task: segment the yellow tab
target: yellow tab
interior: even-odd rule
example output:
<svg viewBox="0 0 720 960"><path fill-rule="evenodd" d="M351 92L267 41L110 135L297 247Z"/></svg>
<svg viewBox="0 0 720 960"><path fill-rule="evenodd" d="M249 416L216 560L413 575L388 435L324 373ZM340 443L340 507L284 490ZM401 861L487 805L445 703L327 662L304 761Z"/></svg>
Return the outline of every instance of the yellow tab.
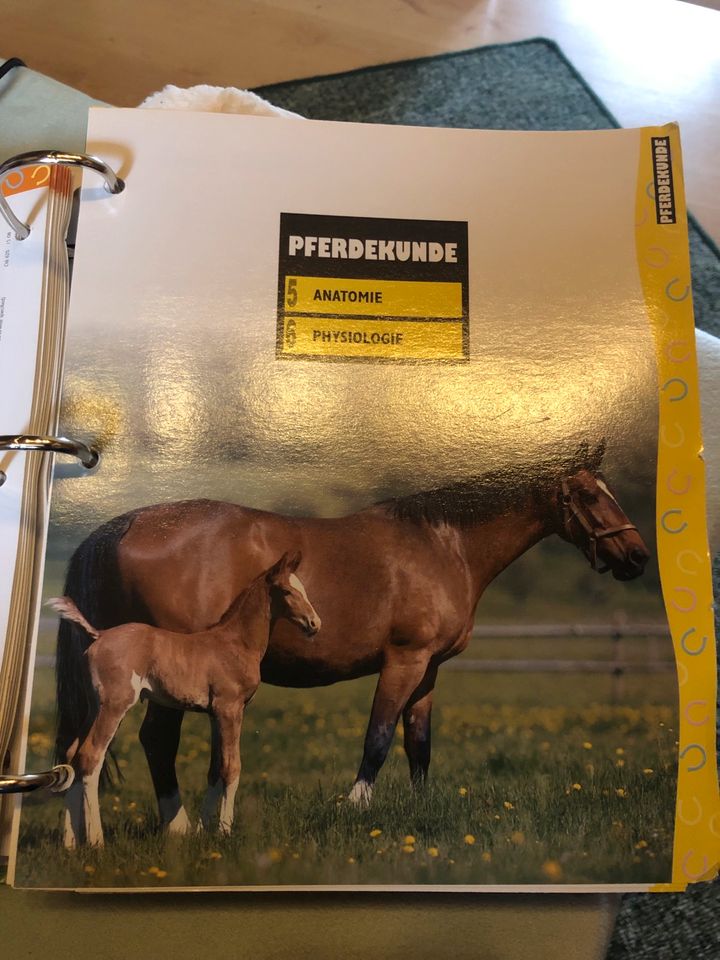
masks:
<svg viewBox="0 0 720 960"><path fill-rule="evenodd" d="M465 359L462 322L381 321L363 320L354 322L346 319L286 316L284 323L284 340L281 351L283 355L370 358L452 360Z"/></svg>
<svg viewBox="0 0 720 960"><path fill-rule="evenodd" d="M343 278L324 278L301 276L286 276L285 281L285 299L284 308L286 313L317 313L331 315L459 318L463 317L462 300L462 282L378 280Z"/></svg>
<svg viewBox="0 0 720 960"><path fill-rule="evenodd" d="M715 715L717 669L710 559L706 527L705 476L702 447L697 366L694 345L694 324L680 142L677 127L673 124L641 131L636 204L636 246L639 270L650 324L656 338L659 395L659 431L656 498L658 562L667 615L675 646L679 688L678 776L671 885L659 885L653 889L683 889L688 883L712 880L720 862L720 800L717 777ZM662 147L662 158L671 157L676 222L663 222L668 203L656 205L653 158L656 147Z"/></svg>

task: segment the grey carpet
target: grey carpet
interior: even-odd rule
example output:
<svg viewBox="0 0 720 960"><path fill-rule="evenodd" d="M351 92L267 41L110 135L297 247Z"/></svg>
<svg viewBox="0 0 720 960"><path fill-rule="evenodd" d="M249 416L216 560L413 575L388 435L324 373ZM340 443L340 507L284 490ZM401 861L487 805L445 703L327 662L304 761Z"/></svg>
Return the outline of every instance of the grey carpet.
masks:
<svg viewBox="0 0 720 960"><path fill-rule="evenodd" d="M494 129L548 130L605 129L620 126L554 43L543 38L484 48L262 87L256 91L278 105L315 119ZM720 960L720 902L717 884L698 885L683 895L625 896L607 960ZM690 231L694 303L697 326L720 336L720 251L691 218ZM719 584L716 567L715 586L717 596ZM564 949L559 939L558 953Z"/></svg>

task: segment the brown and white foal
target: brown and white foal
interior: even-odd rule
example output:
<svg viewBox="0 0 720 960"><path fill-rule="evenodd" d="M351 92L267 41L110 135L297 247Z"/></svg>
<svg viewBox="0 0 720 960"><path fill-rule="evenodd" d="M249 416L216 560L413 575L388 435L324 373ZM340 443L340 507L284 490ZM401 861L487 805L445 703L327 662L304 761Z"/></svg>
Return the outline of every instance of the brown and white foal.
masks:
<svg viewBox="0 0 720 960"><path fill-rule="evenodd" d="M181 634L140 623L129 623L100 631L91 626L68 596L47 601L63 618L77 622L94 640L86 652L92 683L98 697L98 711L82 744L77 739L68 752L67 762L72 764L76 779L67 794L64 839L66 848L84 840L91 845L103 845L98 793L98 782L107 749L127 711L143 698L182 710L208 711L219 746L220 769L211 773L202 821L206 826L220 799L219 829L229 833L233 822L234 804L241 769L240 738L244 710L260 684L260 664L266 650L273 622L284 618L299 626L310 638L322 625L296 573L302 556L286 554L238 595L219 622L209 629L191 634Z"/></svg>

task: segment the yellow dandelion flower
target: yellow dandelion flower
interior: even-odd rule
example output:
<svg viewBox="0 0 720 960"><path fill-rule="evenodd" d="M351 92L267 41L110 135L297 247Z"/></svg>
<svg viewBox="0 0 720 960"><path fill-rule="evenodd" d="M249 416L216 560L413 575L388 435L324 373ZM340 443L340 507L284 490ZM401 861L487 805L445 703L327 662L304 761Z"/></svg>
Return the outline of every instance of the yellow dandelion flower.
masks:
<svg viewBox="0 0 720 960"><path fill-rule="evenodd" d="M564 874L560 863L556 860L547 860L541 865L541 870L544 876L548 879L554 881L560 880Z"/></svg>
<svg viewBox="0 0 720 960"><path fill-rule="evenodd" d="M211 851L208 855L209 859L213 860L217 860L222 859L222 854L218 851Z"/></svg>
<svg viewBox="0 0 720 960"><path fill-rule="evenodd" d="M134 801L130 801L127 806L128 810L135 810L138 804Z"/></svg>
<svg viewBox="0 0 720 960"><path fill-rule="evenodd" d="M512 843L515 845L523 845L525 842L525 834L521 831L516 831L512 833L510 838Z"/></svg>
<svg viewBox="0 0 720 960"><path fill-rule="evenodd" d="M405 845L412 845L416 843L416 838L412 835L406 835L403 841Z"/></svg>
<svg viewBox="0 0 720 960"><path fill-rule="evenodd" d="M624 788L617 788L615 791L617 797L622 798L626 797L626 792Z"/></svg>
<svg viewBox="0 0 720 960"><path fill-rule="evenodd" d="M264 771L260 774L261 779L266 780L268 779L268 773Z"/></svg>
<svg viewBox="0 0 720 960"><path fill-rule="evenodd" d="M625 766L625 760L623 759L618 759L616 762L616 767L621 768Z"/></svg>
<svg viewBox="0 0 720 960"><path fill-rule="evenodd" d="M144 816L140 815L134 818L134 822L137 824L142 824L144 821Z"/></svg>
<svg viewBox="0 0 720 960"><path fill-rule="evenodd" d="M382 830L378 828L374 828L369 832L369 836L375 838L381 835L382 834Z"/></svg>
<svg viewBox="0 0 720 960"><path fill-rule="evenodd" d="M459 795L463 797L468 795L468 788L461 786L458 791Z"/></svg>
<svg viewBox="0 0 720 960"><path fill-rule="evenodd" d="M635 844L635 849L643 849L648 847L648 843L646 840L642 839Z"/></svg>
<svg viewBox="0 0 720 960"><path fill-rule="evenodd" d="M153 866L147 869L149 874L156 874L159 868L155 866Z"/></svg>
<svg viewBox="0 0 720 960"><path fill-rule="evenodd" d="M295 852L291 854L293 860L298 860L300 859L300 854L296 852Z"/></svg>
<svg viewBox="0 0 720 960"><path fill-rule="evenodd" d="M436 847L430 847L426 849L429 856L434 858L438 857L439 853L439 849Z"/></svg>
<svg viewBox="0 0 720 960"><path fill-rule="evenodd" d="M492 859L492 854L488 851L484 851L481 855L481 860L486 863L490 863Z"/></svg>
<svg viewBox="0 0 720 960"><path fill-rule="evenodd" d="M455 860L451 858L448 858L447 863L453 865L451 864L455 864Z"/></svg>
<svg viewBox="0 0 720 960"><path fill-rule="evenodd" d="M615 752L617 756L622 756L626 753L625 752L624 748L620 747L616 748Z"/></svg>
<svg viewBox="0 0 720 960"><path fill-rule="evenodd" d="M507 810L513 810L514 808L514 804L509 801L504 801L503 803L503 807Z"/></svg>
<svg viewBox="0 0 720 960"><path fill-rule="evenodd" d="M495 814L497 815L494 815L494 819L497 821L499 821L501 818L499 814Z"/></svg>
<svg viewBox="0 0 720 960"><path fill-rule="evenodd" d="M270 848L267 853L269 858L272 863L277 863L281 861L283 857L282 851L276 848Z"/></svg>
<svg viewBox="0 0 720 960"><path fill-rule="evenodd" d="M651 768L644 768L642 772L646 775L652 775L655 771Z"/></svg>
<svg viewBox="0 0 720 960"><path fill-rule="evenodd" d="M474 845L476 841L476 839L473 835L469 834L466 834L463 839L464 839L464 843L468 845Z"/></svg>
<svg viewBox="0 0 720 960"><path fill-rule="evenodd" d="M585 750L589 750L592 749L592 743L589 741L584 741L582 745Z"/></svg>
<svg viewBox="0 0 720 960"><path fill-rule="evenodd" d="M582 786L581 784L576 782L572 784L572 790L575 791L580 791L582 790Z"/></svg>
<svg viewBox="0 0 720 960"><path fill-rule="evenodd" d="M354 857L350 857L347 859L347 863L350 864L354 864L356 863L356 859Z"/></svg>
<svg viewBox="0 0 720 960"><path fill-rule="evenodd" d="M155 875L157 879L161 879L167 876L168 875L167 871L161 869L157 869L155 873Z"/></svg>
<svg viewBox="0 0 720 960"><path fill-rule="evenodd" d="M89 865L85 865L84 867L84 871L87 875L91 875L95 874L96 870L95 866Z"/></svg>
<svg viewBox="0 0 720 960"><path fill-rule="evenodd" d="M385 851L384 848L379 848L376 850L376 854L379 855L383 855Z"/></svg>
<svg viewBox="0 0 720 960"><path fill-rule="evenodd" d="M112 807L112 811L115 812L119 812L120 810L120 806L116 804L115 803Z"/></svg>
<svg viewBox="0 0 720 960"><path fill-rule="evenodd" d="M414 853L415 849L414 845L410 844L404 844L402 847L402 851L405 853Z"/></svg>

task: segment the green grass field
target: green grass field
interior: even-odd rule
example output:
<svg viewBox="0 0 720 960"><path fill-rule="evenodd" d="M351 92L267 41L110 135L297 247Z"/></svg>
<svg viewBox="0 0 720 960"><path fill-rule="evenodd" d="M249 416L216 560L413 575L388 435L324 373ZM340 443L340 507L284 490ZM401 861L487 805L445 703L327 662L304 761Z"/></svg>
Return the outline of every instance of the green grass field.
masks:
<svg viewBox="0 0 720 960"><path fill-rule="evenodd" d="M243 766L234 833L227 839L209 831L177 840L158 832L154 796L136 732L144 711L136 706L121 727L115 744L124 782L106 792L101 800L106 847L65 852L61 845L62 800L25 801L16 883L23 886L141 886L319 884L436 884L649 883L668 879L671 864L676 766L673 678L626 677L622 705L612 705L610 677L491 675L441 672L436 696L431 781L423 792L410 791L400 730L369 809L358 810L345 801L360 758L375 678L313 690L288 690L262 686L247 713L242 742ZM178 769L188 813L196 819L205 782L209 740L207 717L188 714L185 719ZM41 770L51 759L53 733L52 670L40 667L35 690L28 768Z"/></svg>

